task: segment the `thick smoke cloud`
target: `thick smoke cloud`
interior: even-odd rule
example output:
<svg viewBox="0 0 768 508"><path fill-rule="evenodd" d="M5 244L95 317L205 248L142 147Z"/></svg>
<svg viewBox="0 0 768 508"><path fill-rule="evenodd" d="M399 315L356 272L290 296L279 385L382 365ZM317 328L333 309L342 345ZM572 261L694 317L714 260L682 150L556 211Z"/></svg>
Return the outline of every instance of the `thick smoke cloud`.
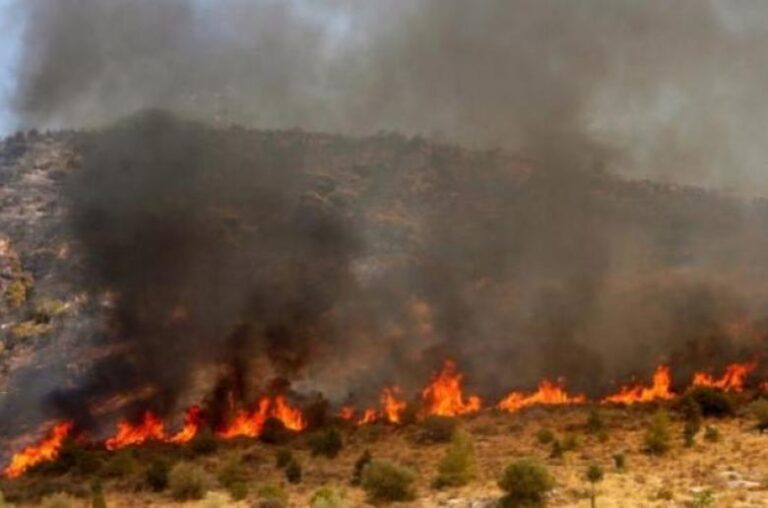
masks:
<svg viewBox="0 0 768 508"><path fill-rule="evenodd" d="M118 296L111 334L131 344L131 354L98 366L76 397L70 391L52 397L68 412L89 412L82 403L149 384L159 392L152 399L157 411L172 410L197 383L208 389L222 381L247 398L254 391L250 384L285 375L299 388L319 389L337 401L356 390L370 400L382 383L400 382L411 391L447 356L457 357L484 396L563 374L574 388L599 393L610 382L668 359L690 367L710 367L756 348L733 331L736 323L753 323L766 299L759 277L765 270L765 208L715 195L622 181L606 171L715 183L702 166L736 168L751 183L749 141L722 127L750 109L750 122L762 116L764 106L754 103L760 80L762 30L746 22L763 7L685 0L674 2L396 0L391 2L227 0L213 3L172 0L34 0L19 6L27 22L15 106L28 126L110 126L83 137L82 167L70 185L73 229L84 248L92 289L112 289ZM299 128L357 134L394 130L482 147L501 146L508 151L471 152L386 136L351 141L334 138L315 148L299 134L247 133L209 128L232 122L258 127ZM160 108L203 123L187 123L157 111L120 121L123 116L145 108Z"/></svg>

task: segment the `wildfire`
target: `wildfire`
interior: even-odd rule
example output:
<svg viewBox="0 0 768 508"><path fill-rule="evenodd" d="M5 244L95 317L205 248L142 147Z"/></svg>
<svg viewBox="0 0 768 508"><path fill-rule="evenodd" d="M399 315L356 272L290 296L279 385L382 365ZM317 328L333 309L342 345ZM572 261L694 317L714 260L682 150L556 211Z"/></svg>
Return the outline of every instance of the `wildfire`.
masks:
<svg viewBox="0 0 768 508"><path fill-rule="evenodd" d="M30 468L42 462L51 461L57 458L63 442L72 430L73 426L73 422L62 422L55 425L51 430L48 436L37 445L29 446L13 456L9 464L4 471L4 475L9 478L16 478L20 476Z"/></svg>
<svg viewBox="0 0 768 508"><path fill-rule="evenodd" d="M664 365L657 367L654 373L652 386L646 387L641 385L627 386L623 387L619 392L603 399L603 403L617 403L630 405L637 403L650 402L656 400L668 400L673 398L674 396L670 389L671 385L671 376L669 367Z"/></svg>
<svg viewBox="0 0 768 508"><path fill-rule="evenodd" d="M693 386L699 386L717 388L722 390L739 392L743 391L745 382L750 373L757 368L757 362L749 362L747 363L737 363L727 366L722 376L716 379L710 373L699 372L695 373L692 383Z"/></svg>
<svg viewBox="0 0 768 508"><path fill-rule="evenodd" d="M369 408L364 411L362 416L357 422L358 425L364 425L372 423L379 419L379 415L377 411L371 408Z"/></svg>
<svg viewBox="0 0 768 508"><path fill-rule="evenodd" d="M461 384L463 376L456 372L455 364L447 359L442 370L422 392L422 396L424 407L424 413L428 415L454 416L480 411L482 403L479 397L471 396L464 400Z"/></svg>
<svg viewBox="0 0 768 508"><path fill-rule="evenodd" d="M264 425L267 419L272 418L279 419L288 430L300 431L306 428L306 422L300 410L291 406L283 396L278 396L274 398L262 397L259 402L257 407L250 413L240 410L232 421L223 429L217 433L221 438L230 438L242 436L249 437L259 437L263 430Z"/></svg>
<svg viewBox="0 0 768 508"><path fill-rule="evenodd" d="M497 406L500 409L512 413L533 405L558 405L581 404L586 402L586 397L582 394L571 396L564 389L561 384L557 384L547 380L543 380L539 385L537 391L527 395L520 392L512 392L503 399Z"/></svg>
<svg viewBox="0 0 768 508"><path fill-rule="evenodd" d="M195 405L186 410L187 411L182 429L168 439L169 442L179 444L185 443L191 441L197 434L202 424L201 417L201 410L199 406Z"/></svg>
<svg viewBox="0 0 768 508"><path fill-rule="evenodd" d="M400 390L397 386L390 388L384 388L380 398L384 414L389 423L400 424L402 415L407 406L406 402L398 398Z"/></svg>
<svg viewBox="0 0 768 508"><path fill-rule="evenodd" d="M111 451L133 445L137 445L151 440L162 441L166 438L163 421L150 411L144 412L140 421L136 423L132 423L128 421L122 421L117 424L117 432L115 436L110 438L105 441L105 447Z"/></svg>

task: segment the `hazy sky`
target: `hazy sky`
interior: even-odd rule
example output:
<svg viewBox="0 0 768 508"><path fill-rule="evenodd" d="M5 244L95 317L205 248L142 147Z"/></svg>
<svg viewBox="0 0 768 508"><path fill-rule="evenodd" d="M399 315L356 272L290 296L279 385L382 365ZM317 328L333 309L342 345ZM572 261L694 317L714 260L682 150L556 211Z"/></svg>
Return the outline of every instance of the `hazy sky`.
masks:
<svg viewBox="0 0 768 508"><path fill-rule="evenodd" d="M13 66L14 58L17 52L18 44L18 25L15 21L10 6L13 0L0 0L0 120L0 136L4 135L13 129L13 123L11 114L8 105L9 94L11 94L13 74Z"/></svg>

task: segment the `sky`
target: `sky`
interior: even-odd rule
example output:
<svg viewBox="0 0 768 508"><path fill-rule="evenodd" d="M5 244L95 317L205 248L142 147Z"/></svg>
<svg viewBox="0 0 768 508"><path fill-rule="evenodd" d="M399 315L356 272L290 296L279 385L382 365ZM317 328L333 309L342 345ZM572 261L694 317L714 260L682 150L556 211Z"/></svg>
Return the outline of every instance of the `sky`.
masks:
<svg viewBox="0 0 768 508"><path fill-rule="evenodd" d="M9 106L10 95L13 84L13 71L14 61L19 45L19 26L15 24L11 6L13 0L0 0L0 136L5 136L14 130L13 118Z"/></svg>

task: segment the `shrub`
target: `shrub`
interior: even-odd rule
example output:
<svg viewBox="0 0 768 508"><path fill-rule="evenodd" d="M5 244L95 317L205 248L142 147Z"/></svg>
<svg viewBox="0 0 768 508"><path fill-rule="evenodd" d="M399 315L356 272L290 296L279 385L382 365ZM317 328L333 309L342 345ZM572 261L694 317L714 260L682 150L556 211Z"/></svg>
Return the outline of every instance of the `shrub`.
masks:
<svg viewBox="0 0 768 508"><path fill-rule="evenodd" d="M15 279L6 287L5 298L8 306L15 309L21 307L26 302L28 289L27 286L22 279Z"/></svg>
<svg viewBox="0 0 768 508"><path fill-rule="evenodd" d="M521 459L507 466L498 482L499 487L507 494L502 500L502 506L535 506L542 503L545 494L554 487L554 480L545 466L531 459Z"/></svg>
<svg viewBox="0 0 768 508"><path fill-rule="evenodd" d="M24 321L17 324L11 328L11 335L15 340L27 339L29 338L47 334L52 330L52 325L45 323L38 323L29 319L28 321Z"/></svg>
<svg viewBox="0 0 768 508"><path fill-rule="evenodd" d="M444 443L450 441L460 422L456 418L436 415L432 415L424 419L421 425L420 440L425 442L438 443Z"/></svg>
<svg viewBox="0 0 768 508"><path fill-rule="evenodd" d="M135 459L133 451L129 449L122 449L117 451L110 457L103 470L105 476L117 478L123 478L135 474L139 467L138 461Z"/></svg>
<svg viewBox="0 0 768 508"><path fill-rule="evenodd" d="M416 477L414 472L407 468L384 461L373 460L364 468L362 482L363 488L372 502L406 501L415 498L414 484Z"/></svg>
<svg viewBox="0 0 768 508"><path fill-rule="evenodd" d="M626 457L624 453L619 452L613 455L614 466L616 470L622 472L626 470Z"/></svg>
<svg viewBox="0 0 768 508"><path fill-rule="evenodd" d="M97 482L92 485L91 502L91 508L107 508L107 505L103 490L101 483Z"/></svg>
<svg viewBox="0 0 768 508"><path fill-rule="evenodd" d="M438 465L438 474L433 483L436 488L464 486L474 479L476 471L476 464L474 446L470 435L462 429L457 429L453 437L450 445L445 455Z"/></svg>
<svg viewBox="0 0 768 508"><path fill-rule="evenodd" d="M79 504L78 500L70 495L65 493L56 493L43 498L40 503L40 508L73 508Z"/></svg>
<svg viewBox="0 0 768 508"><path fill-rule="evenodd" d="M704 439L709 442L712 443L718 442L720 439L720 433L717 427L711 426L706 426L704 434Z"/></svg>
<svg viewBox="0 0 768 508"><path fill-rule="evenodd" d="M542 428L537 432L536 436L537 440L540 444L545 445L552 443L555 439L555 435L551 430L546 428Z"/></svg>
<svg viewBox="0 0 768 508"><path fill-rule="evenodd" d="M552 443L550 454L550 458L555 459L559 459L563 457L565 451L559 439L554 439Z"/></svg>
<svg viewBox="0 0 768 508"><path fill-rule="evenodd" d="M563 439L561 444L563 449L563 451L567 452L576 450L581 447L581 440L577 435L573 434L567 434Z"/></svg>
<svg viewBox="0 0 768 508"><path fill-rule="evenodd" d="M220 485L226 489L232 499L236 501L244 499L247 495L248 491L247 486L247 477L239 460L232 460L221 470L217 478Z"/></svg>
<svg viewBox="0 0 768 508"><path fill-rule="evenodd" d="M602 480L604 476L604 472L600 466L596 464L593 464L588 467L585 476L587 480L591 485L590 498L592 508L595 508L596 504L596 496L595 485Z"/></svg>
<svg viewBox="0 0 768 508"><path fill-rule="evenodd" d="M646 432L644 440L646 451L651 454L658 455L662 455L668 451L670 447L669 415L664 411L660 410L654 414L649 427Z"/></svg>
<svg viewBox="0 0 768 508"><path fill-rule="evenodd" d="M735 406L733 400L730 395L720 390L709 387L697 387L688 392L683 398L679 404L689 404L688 399L693 400L699 407L702 416L723 417L733 415L735 411Z"/></svg>
<svg viewBox="0 0 768 508"><path fill-rule="evenodd" d="M756 426L758 430L762 432L768 430L768 400L764 399L760 399L754 402L753 402L750 409L757 422Z"/></svg>
<svg viewBox="0 0 768 508"><path fill-rule="evenodd" d="M361 482L364 469L372 460L372 455L369 450L365 450L356 461L354 466L353 473L351 481L353 485L359 485Z"/></svg>
<svg viewBox="0 0 768 508"><path fill-rule="evenodd" d="M294 459L289 463L285 469L285 473L286 479L289 483L293 484L297 484L301 482L302 478L302 468L299 462Z"/></svg>
<svg viewBox="0 0 768 508"><path fill-rule="evenodd" d="M145 477L146 482L152 491L156 492L160 492L166 489L168 485L168 477L170 469L170 466L168 462L161 460L156 460L150 464L150 465L146 472Z"/></svg>
<svg viewBox="0 0 768 508"><path fill-rule="evenodd" d="M257 506L260 508L283 508L287 506L288 502L288 494L280 487L276 485L268 484L260 487L257 492L258 500Z"/></svg>
<svg viewBox="0 0 768 508"><path fill-rule="evenodd" d="M35 305L34 314L34 320L40 323L48 323L54 318L62 315L66 313L68 309L68 307L66 303L60 300L51 298L43 298Z"/></svg>
<svg viewBox="0 0 768 508"><path fill-rule="evenodd" d="M328 458L334 458L338 455L342 448L343 444L340 432L335 428L332 427L319 432L312 436L309 443L312 455L315 456L324 456Z"/></svg>
<svg viewBox="0 0 768 508"><path fill-rule="evenodd" d="M63 474L68 472L72 472L83 475L92 475L99 471L102 467L102 462L98 453L91 450L85 449L77 443L71 438L66 438L62 444L58 457L54 462L40 465L45 471L55 474Z"/></svg>
<svg viewBox="0 0 768 508"><path fill-rule="evenodd" d="M215 492L208 492L205 496L202 505L205 508L225 508L231 505L231 501L229 497L223 493Z"/></svg>
<svg viewBox="0 0 768 508"><path fill-rule="evenodd" d="M348 504L342 493L330 487L322 487L314 493L310 501L310 508L346 508Z"/></svg>
<svg viewBox="0 0 768 508"><path fill-rule="evenodd" d="M189 448L193 455L206 455L211 454L217 451L219 443L212 431L208 428L204 428L201 432L199 432L191 442Z"/></svg>
<svg viewBox="0 0 768 508"><path fill-rule="evenodd" d="M200 467L190 463L179 463L172 468L168 475L168 485L174 499L181 501L202 499L206 490L207 479L205 473Z"/></svg>
<svg viewBox="0 0 768 508"><path fill-rule="evenodd" d="M598 434L605 431L605 424L602 412L597 408L593 407L590 411L586 423L586 429L588 433L594 434Z"/></svg>
<svg viewBox="0 0 768 508"><path fill-rule="evenodd" d="M247 483L243 482L234 482L227 486L227 490L232 500L236 501L240 501L246 499L249 491Z"/></svg>
<svg viewBox="0 0 768 508"><path fill-rule="evenodd" d="M268 418L264 423L259 439L263 442L267 444L279 445L284 444L290 440L294 436L294 432L286 428L282 421L276 418Z"/></svg>
<svg viewBox="0 0 768 508"><path fill-rule="evenodd" d="M715 505L715 499L712 491L708 490L704 490L694 494L691 503L692 508L713 508Z"/></svg>
<svg viewBox="0 0 768 508"><path fill-rule="evenodd" d="M284 468L294 460L293 455L290 449L286 448L279 448L275 453L275 457L276 467L280 469Z"/></svg>

